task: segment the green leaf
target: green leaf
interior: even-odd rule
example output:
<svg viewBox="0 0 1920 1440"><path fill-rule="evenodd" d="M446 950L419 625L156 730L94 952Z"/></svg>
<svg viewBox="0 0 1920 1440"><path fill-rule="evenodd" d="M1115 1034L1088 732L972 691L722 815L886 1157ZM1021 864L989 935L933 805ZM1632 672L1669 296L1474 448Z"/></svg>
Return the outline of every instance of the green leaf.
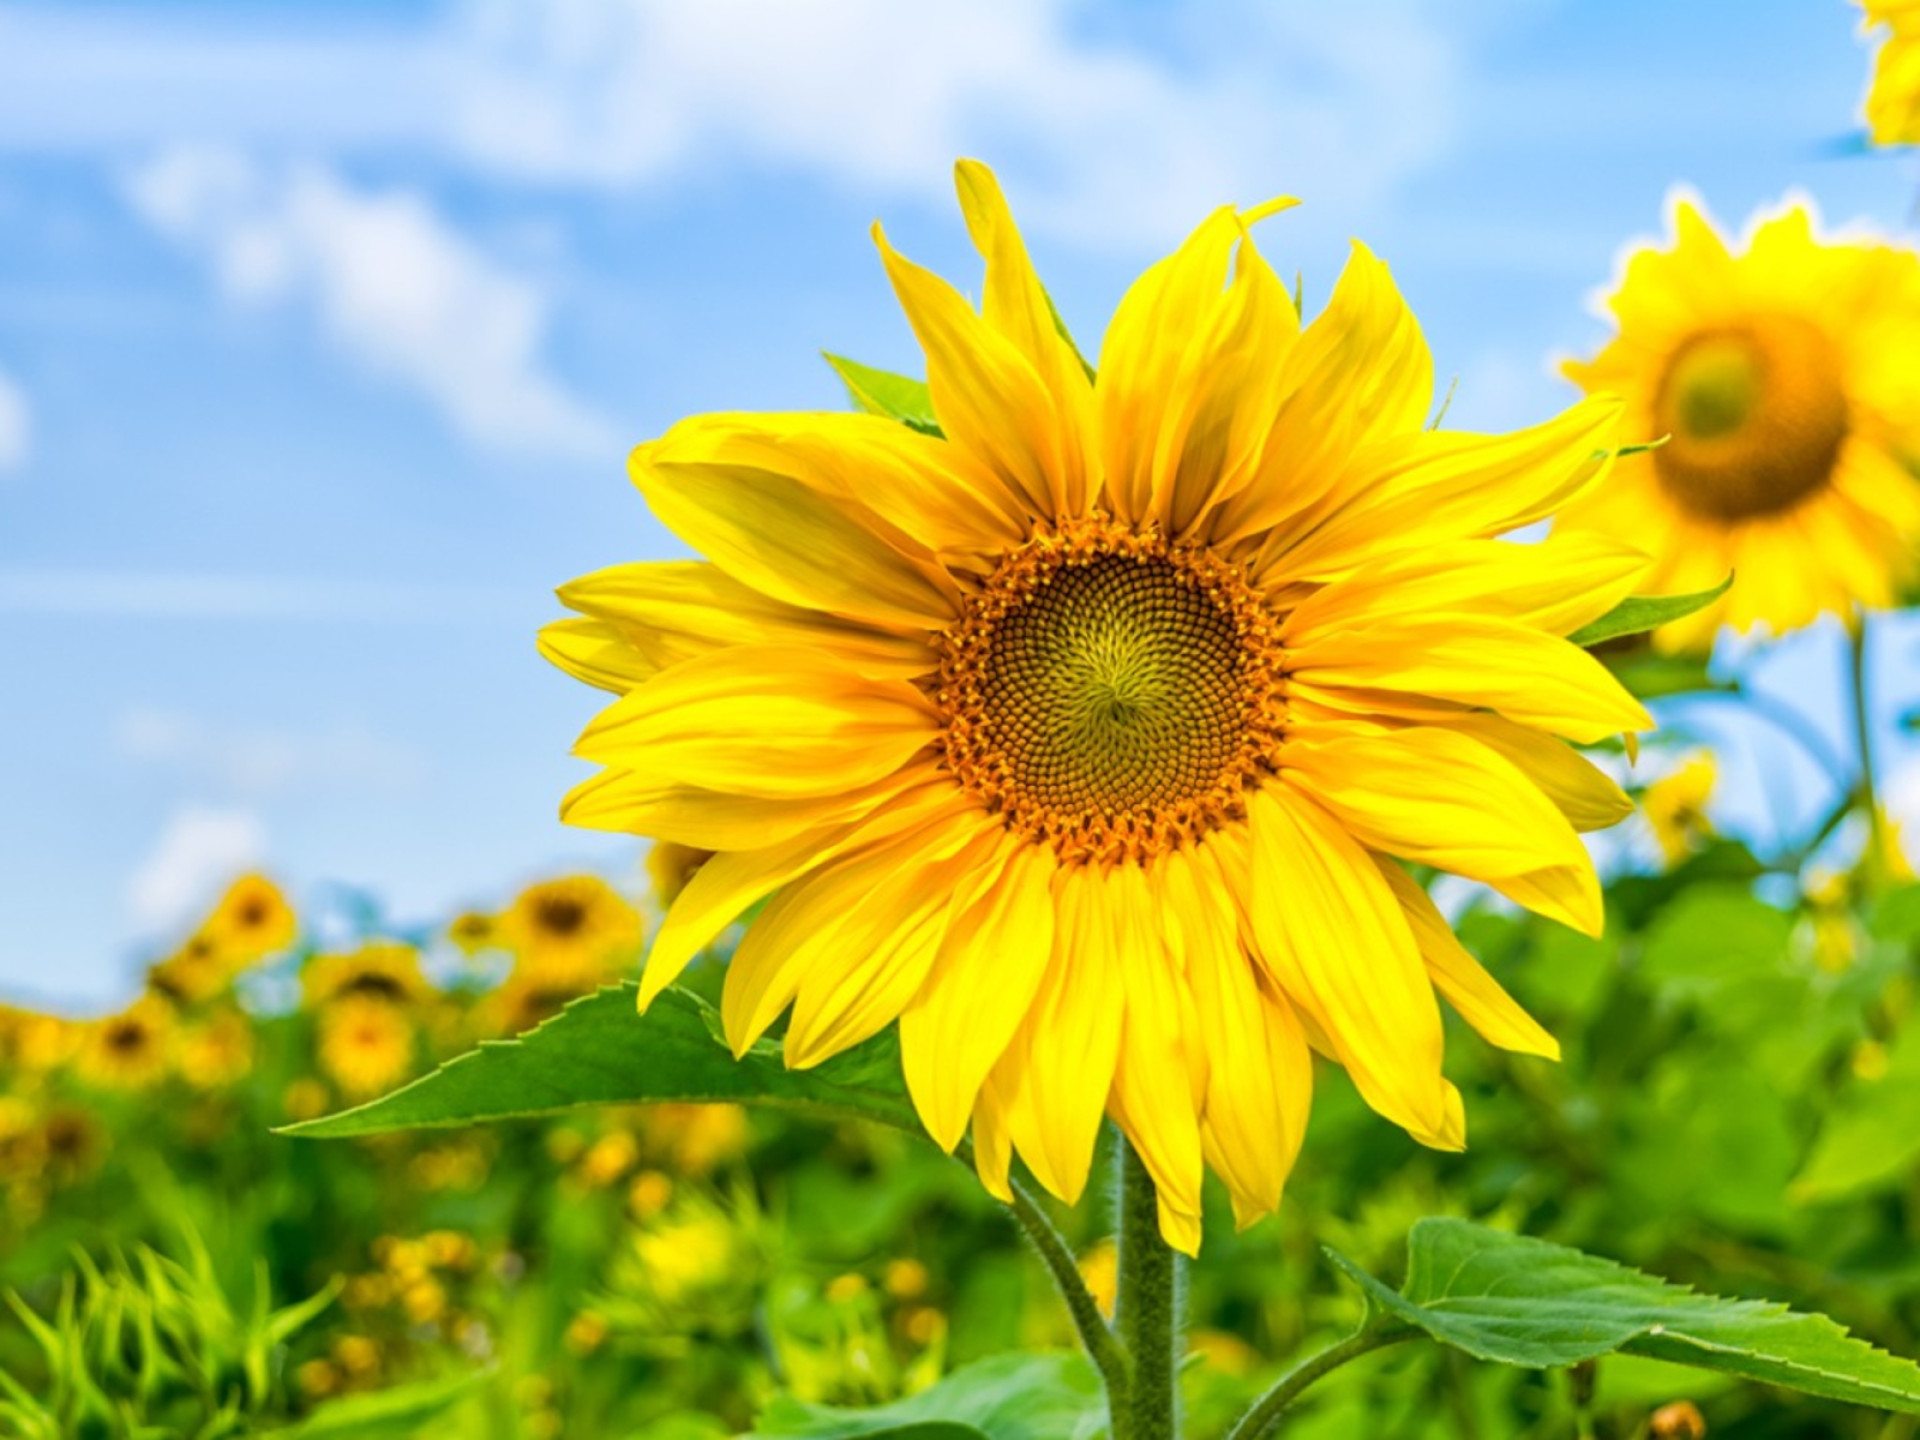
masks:
<svg viewBox="0 0 1920 1440"><path fill-rule="evenodd" d="M1814 1203L1847 1197L1904 1180L1920 1156L1920 1023L1909 1022L1888 1051L1886 1072L1875 1080L1858 1082L1830 1109L1808 1160L1791 1186L1790 1197L1798 1203Z"/></svg>
<svg viewBox="0 0 1920 1440"><path fill-rule="evenodd" d="M928 387L924 381L867 366L846 358L823 352L823 356L842 381L853 404L861 411L895 420L923 433L939 436L942 432L933 409Z"/></svg>
<svg viewBox="0 0 1920 1440"><path fill-rule="evenodd" d="M877 1440L881 1437L918 1440L1093 1440L1106 1434L1107 1406L1097 1372L1078 1354L1044 1353L996 1356L959 1369L928 1390L886 1406L856 1410L819 1406L781 1397L768 1406L748 1440L803 1437L807 1440Z"/></svg>
<svg viewBox="0 0 1920 1440"><path fill-rule="evenodd" d="M1649 649L1634 649L1623 653L1603 653L1598 656L1630 692L1643 699L1708 691L1732 692L1736 687L1729 682L1715 679L1709 674L1707 657L1698 655L1666 654Z"/></svg>
<svg viewBox="0 0 1920 1440"><path fill-rule="evenodd" d="M402 1386L365 1394L346 1397L321 1406L294 1426L262 1432L266 1440L408 1440L425 1434L442 1435L467 1432L447 1429L444 1417L472 1393L488 1372L482 1372Z"/></svg>
<svg viewBox="0 0 1920 1440"><path fill-rule="evenodd" d="M1709 590L1683 595L1659 597L1629 597L1602 616L1566 637L1578 646L1590 647L1606 641L1649 631L1659 626L1698 612L1720 598L1732 585L1734 578L1731 572L1721 584Z"/></svg>
<svg viewBox="0 0 1920 1440"><path fill-rule="evenodd" d="M718 1021L711 1004L678 987L662 993L643 1016L636 1012L636 985L627 983L575 1001L539 1027L514 1040L488 1041L400 1090L354 1109L287 1127L279 1133L312 1138L339 1138L546 1114L583 1106L661 1101L758 1103L833 1118L859 1118L922 1134L902 1079L896 1038L890 1031L809 1071L788 1071L776 1043L762 1040L737 1062L718 1039Z"/></svg>
<svg viewBox="0 0 1920 1440"><path fill-rule="evenodd" d="M1793 1312L1778 1304L1706 1296L1580 1251L1451 1219L1431 1218L1417 1222L1410 1237L1408 1278L1402 1292L1395 1292L1335 1252L1328 1253L1380 1311L1476 1358L1534 1369L1569 1366L1608 1354L1625 1353L1725 1373L1851 1403L1920 1414L1920 1367L1857 1340L1825 1316Z"/></svg>

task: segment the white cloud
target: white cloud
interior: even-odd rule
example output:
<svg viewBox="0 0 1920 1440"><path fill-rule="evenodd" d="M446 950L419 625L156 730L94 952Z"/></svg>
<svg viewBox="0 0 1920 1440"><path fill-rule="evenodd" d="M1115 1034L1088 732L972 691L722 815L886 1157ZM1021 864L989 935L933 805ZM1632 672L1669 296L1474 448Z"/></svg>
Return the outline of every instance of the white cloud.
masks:
<svg viewBox="0 0 1920 1440"><path fill-rule="evenodd" d="M542 368L540 354L550 303L538 287L496 263L445 222L421 196L403 191L357 191L324 166L267 167L231 151L187 146L167 150L131 175L128 192L143 218L210 262L225 293L241 303L294 305L309 308L328 337L373 372L420 391L466 437L485 444L580 455L604 454L617 446L607 423Z"/></svg>
<svg viewBox="0 0 1920 1440"><path fill-rule="evenodd" d="M31 417L25 395L4 371L0 371L0 474L20 469L26 463L31 443Z"/></svg>
<svg viewBox="0 0 1920 1440"><path fill-rule="evenodd" d="M257 817L245 810L192 805L180 808L170 817L155 846L131 876L126 904L134 924L144 932L164 931L184 926L213 902L223 885L240 872L259 865L265 850L265 833Z"/></svg>
<svg viewBox="0 0 1920 1440"><path fill-rule="evenodd" d="M172 771L201 789L255 800L297 789L364 789L387 795L420 786L427 769L426 759L411 747L379 735L362 726L343 723L318 732L251 730L215 725L171 710L143 707L122 714L114 734L116 751L126 759Z"/></svg>
<svg viewBox="0 0 1920 1440"><path fill-rule="evenodd" d="M952 158L974 151L1002 165L1035 225L1086 243L1163 242L1224 198L1250 202L1289 189L1342 209L1368 204L1445 147L1456 124L1457 46L1418 6L1398 0L1357 0L1335 7L1230 5L1182 18L1177 36L1088 39L1086 7L1063 0L806 0L480 0L465 13L451 66L457 146L485 163L547 181L616 185L656 182L736 161L806 172L883 191L944 192Z"/></svg>

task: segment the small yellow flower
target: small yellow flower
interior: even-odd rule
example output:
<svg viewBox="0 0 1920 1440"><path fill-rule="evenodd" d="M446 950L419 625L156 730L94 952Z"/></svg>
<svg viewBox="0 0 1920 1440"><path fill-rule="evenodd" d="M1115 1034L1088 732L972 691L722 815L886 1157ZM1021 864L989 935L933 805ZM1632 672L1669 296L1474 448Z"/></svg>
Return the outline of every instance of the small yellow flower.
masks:
<svg viewBox="0 0 1920 1440"><path fill-rule="evenodd" d="M1864 11L1862 31L1869 34L1885 28L1887 32L1875 58L1870 86L1864 100L1864 115L1872 142L1878 145L1920 144L1920 0L1861 0Z"/></svg>
<svg viewBox="0 0 1920 1440"><path fill-rule="evenodd" d="M713 856L713 851L659 839L650 848L647 857L647 867L655 898L664 907L670 907L694 876Z"/></svg>
<svg viewBox="0 0 1920 1440"><path fill-rule="evenodd" d="M856 1273L844 1273L831 1280L825 1288L825 1297L831 1304L846 1304L858 1299L868 1293L870 1287L865 1278Z"/></svg>
<svg viewBox="0 0 1920 1440"><path fill-rule="evenodd" d="M1220 1173L1244 1222L1277 1208L1310 1108L1309 1034L1379 1112L1439 1149L1464 1144L1463 1101L1444 1074L1441 993L1496 1045L1549 1056L1558 1048L1461 946L1403 861L1461 874L1593 935L1602 927L1601 889L1579 835L1631 813L1620 789L1566 745L1652 727L1645 709L1567 636L1638 589L1648 563L1630 539L1502 540L1559 511L1607 468L1621 406L1594 398L1517 435L1477 436L1433 430L1432 356L1385 266L1359 245L1324 310L1307 326L1249 231L1291 201L1215 212L1121 301L1093 374L1062 333L993 174L968 160L956 172L965 224L987 263L981 307L877 238L887 274L925 353L937 436L870 414L713 415L687 419L631 455L630 474L660 521L708 560L618 566L562 587L575 619L546 634L550 659L618 696L575 747L600 769L564 802L568 822L714 851L668 912L641 981L645 1005L742 914L759 907L727 969L721 1020L741 1054L786 1015L785 1061L810 1068L898 1021L906 1085L930 1135L951 1150L970 1126L981 1180L1004 1199L1014 1153L1056 1197L1079 1199L1103 1121L1118 1123L1152 1175L1168 1242L1196 1251L1204 1170Z"/></svg>
<svg viewBox="0 0 1920 1440"><path fill-rule="evenodd" d="M1711 752L1701 751L1688 757L1667 775L1647 786L1640 806L1669 869L1687 858L1716 832L1706 810L1717 780L1717 764Z"/></svg>
<svg viewBox="0 0 1920 1440"><path fill-rule="evenodd" d="M243 967L289 948L298 935L297 916L282 890L273 881L261 874L247 874L234 881L202 928L220 950Z"/></svg>
<svg viewBox="0 0 1920 1440"><path fill-rule="evenodd" d="M59 1017L0 1003L0 1070L10 1070L26 1076L41 1075L63 1063L70 1055L78 1038L78 1030Z"/></svg>
<svg viewBox="0 0 1920 1440"><path fill-rule="evenodd" d="M628 1197L629 1208L637 1219L646 1219L661 1213L670 1202L674 1191L674 1181L659 1170L645 1170L635 1177L629 1188Z"/></svg>
<svg viewBox="0 0 1920 1440"><path fill-rule="evenodd" d="M304 1396L313 1400L324 1399L332 1395L340 1388L341 1376L335 1366L326 1359L313 1359L298 1365L294 1375L296 1385Z"/></svg>
<svg viewBox="0 0 1920 1440"><path fill-rule="evenodd" d="M319 1056L321 1067L346 1096L365 1099L392 1088L409 1075L413 1063L416 1033L413 1023L395 1003L368 993L349 993L327 1005L319 1017Z"/></svg>
<svg viewBox="0 0 1920 1440"><path fill-rule="evenodd" d="M564 1343L573 1354L584 1357L597 1351L604 1342L608 1334L608 1326L604 1317L593 1311L582 1311L571 1320L564 1335Z"/></svg>
<svg viewBox="0 0 1920 1440"><path fill-rule="evenodd" d="M1590 392L1625 396L1629 431L1662 444L1622 460L1607 479L1564 510L1559 529L1616 537L1653 549L1657 566L1646 587L1655 594L1708 590L1733 572L1737 581L1722 601L1653 633L1656 646L1704 650L1724 624L1743 632L1764 624L1777 634L1803 627L1822 614L1891 604L1914 573L1920 546L1920 485L1907 465L1920 449L1920 263L1909 249L1872 241L1821 239L1809 204L1790 204L1757 222L1743 246L1733 251L1692 199L1674 198L1671 244L1632 251L1608 302L1619 332L1591 361L1567 361L1564 373Z"/></svg>
<svg viewBox="0 0 1920 1440"><path fill-rule="evenodd" d="M578 874L537 883L524 890L501 919L501 935L515 951L523 970L552 982L575 984L584 988L616 973L638 952L643 933L639 912L601 877Z"/></svg>
<svg viewBox="0 0 1920 1440"><path fill-rule="evenodd" d="M648 1151L683 1176L702 1177L744 1153L750 1137L750 1123L744 1107L730 1104L665 1103L646 1107L637 1120Z"/></svg>
<svg viewBox="0 0 1920 1440"><path fill-rule="evenodd" d="M639 1159L639 1146L634 1137L624 1130L616 1130L600 1137L586 1152L578 1165L578 1173L582 1181L593 1188L606 1188L619 1181Z"/></svg>
<svg viewBox="0 0 1920 1440"><path fill-rule="evenodd" d="M162 1080L171 1068L173 1041L178 1027L175 1009L161 998L147 994L117 1014L87 1023L76 1062L80 1076L98 1086L111 1089L135 1090L148 1088Z"/></svg>
<svg viewBox="0 0 1920 1440"><path fill-rule="evenodd" d="M282 1109L290 1121L300 1121L314 1118L326 1112L330 1100L324 1083L309 1077L299 1077L289 1083L282 1095Z"/></svg>
<svg viewBox="0 0 1920 1440"><path fill-rule="evenodd" d="M339 1367L349 1375L358 1379L375 1374L380 1367L381 1351L379 1344L368 1336L346 1335L337 1339L333 1346L333 1355Z"/></svg>
<svg viewBox="0 0 1920 1440"><path fill-rule="evenodd" d="M176 1004L190 1007L205 1003L228 990L237 972L234 962L211 935L203 930L189 937L172 955L150 967L147 974L148 989Z"/></svg>
<svg viewBox="0 0 1920 1440"><path fill-rule="evenodd" d="M226 1087L245 1077L251 1070L254 1058L254 1036L252 1024L244 1012L229 1008L201 1020L185 1030L180 1041L178 1062L181 1073L197 1089L214 1089Z"/></svg>
<svg viewBox="0 0 1920 1440"><path fill-rule="evenodd" d="M457 916L448 925L447 934L450 941L466 955L473 956L502 947L499 916L477 911L466 911Z"/></svg>
<svg viewBox="0 0 1920 1440"><path fill-rule="evenodd" d="M916 1259L904 1257L889 1262L884 1273L883 1283L887 1293L897 1299L914 1299L924 1294L927 1288L929 1277L925 1265Z"/></svg>
<svg viewBox="0 0 1920 1440"><path fill-rule="evenodd" d="M421 1002L436 992L421 970L419 953L410 946L397 942L376 940L348 953L315 956L301 972L305 1004L312 1008L348 996L381 1000L395 1006Z"/></svg>

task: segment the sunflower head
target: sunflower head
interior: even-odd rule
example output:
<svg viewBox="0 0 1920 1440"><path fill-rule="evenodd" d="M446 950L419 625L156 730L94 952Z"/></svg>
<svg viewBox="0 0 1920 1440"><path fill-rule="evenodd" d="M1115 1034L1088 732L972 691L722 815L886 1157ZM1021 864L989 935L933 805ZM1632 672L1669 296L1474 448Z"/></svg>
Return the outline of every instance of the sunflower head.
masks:
<svg viewBox="0 0 1920 1440"><path fill-rule="evenodd" d="M266 876L249 873L232 882L203 928L223 952L244 966L291 947L298 934L298 918L281 888Z"/></svg>
<svg viewBox="0 0 1920 1440"><path fill-rule="evenodd" d="M372 941L351 952L317 955L308 962L301 974L304 1001L309 1008L320 1007L345 997L359 996L383 1001L394 1006L416 1005L435 996L435 988L422 971L418 952L411 946L395 941Z"/></svg>
<svg viewBox="0 0 1920 1440"><path fill-rule="evenodd" d="M447 937L463 954L472 957L497 949L502 945L500 917L482 911L465 911L455 917L447 926Z"/></svg>
<svg viewBox="0 0 1920 1440"><path fill-rule="evenodd" d="M201 1019L183 1031L179 1046L178 1064L182 1076L196 1088L208 1090L226 1088L245 1078L252 1068L255 1054L254 1026L247 1014L236 1007L229 1006Z"/></svg>
<svg viewBox="0 0 1920 1440"><path fill-rule="evenodd" d="M1672 243L1633 251L1608 302L1619 332L1592 360L1568 362L1565 372L1585 388L1627 397L1630 428L1661 443L1618 464L1609 479L1566 509L1565 526L1641 540L1655 549L1657 566L1649 588L1676 593L1709 589L1733 571L1737 581L1723 601L1655 633L1655 642L1671 648L1704 648L1722 625L1790 631L1824 614L1889 603L1913 576L1920 537L1920 488L1907 464L1920 450L1920 403L1906 358L1920 342L1920 258L1878 242L1821 240L1808 207L1794 204L1757 224L1742 247L1732 250L1691 200L1674 201Z"/></svg>
<svg viewBox="0 0 1920 1440"><path fill-rule="evenodd" d="M932 1136L952 1148L970 1125L982 1179L1002 1196L1015 1153L1056 1196L1080 1195L1103 1116L1121 1126L1153 1174L1169 1241L1197 1246L1203 1169L1221 1174L1244 1221L1275 1209L1307 1121L1313 1046L1346 1067L1370 1103L1430 1145L1463 1143L1461 1099L1442 1074L1439 991L1496 1044L1547 1055L1555 1046L1460 945L1403 861L1460 873L1590 933L1601 925L1598 884L1577 834L1624 818L1626 797L1566 744L1650 726L1646 712L1566 636L1628 595L1648 566L1634 545L1598 536L1519 543L1500 537L1549 517L1606 473L1619 404L1595 398L1518 435L1458 435L1430 429L1432 359L1385 266L1358 245L1325 310L1306 325L1250 232L1289 202L1215 213L1127 293L1091 368L1063 333L992 173L962 161L959 199L987 271L980 309L879 239L882 261L926 355L931 426L868 413L698 416L634 452L630 471L656 515L707 560L615 567L561 589L578 616L546 631L542 648L560 666L620 697L583 734L576 753L603 768L567 797L565 818L710 854L674 900L642 976L643 1005L743 914L754 914L725 977L721 1020L742 1053L786 1014L785 1059L809 1067L898 1021L907 1086Z"/></svg>
<svg viewBox="0 0 1920 1440"><path fill-rule="evenodd" d="M558 983L574 983L582 988L615 974L638 950L642 936L641 918L634 906L597 875L575 875L536 883L522 892L501 918L500 935L515 953L518 968Z"/></svg>
<svg viewBox="0 0 1920 1440"><path fill-rule="evenodd" d="M76 1038L75 1028L58 1016L0 1003L0 1069L27 1076L42 1075L63 1063L73 1050Z"/></svg>
<svg viewBox="0 0 1920 1440"><path fill-rule="evenodd" d="M365 992L349 992L330 1002L319 1015L318 1050L321 1068L346 1097L362 1100L390 1089L408 1076L413 1066L417 1029L403 1008L389 999Z"/></svg>
<svg viewBox="0 0 1920 1440"><path fill-rule="evenodd" d="M171 955L150 967L147 973L147 989L178 1006L191 1007L203 1004L226 992L232 984L237 968L234 958L224 950L214 935L204 928L191 936Z"/></svg>
<svg viewBox="0 0 1920 1440"><path fill-rule="evenodd" d="M118 1013L87 1023L75 1062L81 1078L101 1088L121 1090L147 1089L164 1079L172 1067L174 1041L179 1028L175 1007L163 999L149 993Z"/></svg>

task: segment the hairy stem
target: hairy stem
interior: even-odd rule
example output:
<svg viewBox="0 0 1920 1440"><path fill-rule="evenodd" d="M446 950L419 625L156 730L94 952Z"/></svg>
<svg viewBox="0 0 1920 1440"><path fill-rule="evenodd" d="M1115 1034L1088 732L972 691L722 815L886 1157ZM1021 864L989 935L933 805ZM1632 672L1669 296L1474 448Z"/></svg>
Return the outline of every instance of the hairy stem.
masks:
<svg viewBox="0 0 1920 1440"><path fill-rule="evenodd" d="M1125 1396L1130 1386L1129 1358L1087 1286L1069 1244L1052 1223L1039 1200L1024 1182L1012 1177L1010 1212L1047 1270L1066 1307L1080 1341L1099 1372L1110 1396ZM964 1140L954 1155L964 1163L972 1164L971 1143Z"/></svg>
<svg viewBox="0 0 1920 1440"><path fill-rule="evenodd" d="M1178 1258L1160 1235L1156 1189L1140 1157L1122 1136L1119 1141L1118 1291L1116 1321L1122 1343L1133 1364L1129 1394L1111 1403L1115 1435L1126 1440L1177 1440Z"/></svg>
<svg viewBox="0 0 1920 1440"><path fill-rule="evenodd" d="M1276 1432L1287 1410L1307 1388L1325 1375L1354 1359L1376 1350L1418 1337L1422 1333L1410 1327L1370 1326L1298 1364L1257 1400L1228 1435L1227 1440L1264 1440Z"/></svg>

